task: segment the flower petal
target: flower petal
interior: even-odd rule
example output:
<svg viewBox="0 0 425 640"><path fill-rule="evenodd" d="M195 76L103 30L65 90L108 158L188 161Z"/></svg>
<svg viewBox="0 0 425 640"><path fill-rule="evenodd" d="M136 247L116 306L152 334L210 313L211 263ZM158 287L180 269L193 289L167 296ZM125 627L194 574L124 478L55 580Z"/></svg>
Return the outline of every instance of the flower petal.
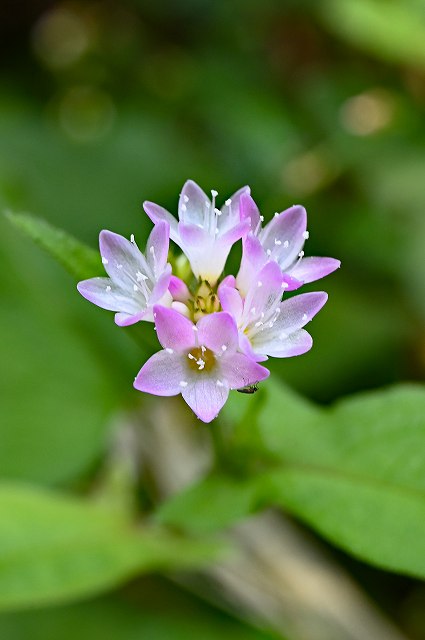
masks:
<svg viewBox="0 0 425 640"><path fill-rule="evenodd" d="M187 403L201 421L208 423L216 417L228 398L229 390L225 383L221 386L217 384L217 380L222 380L202 375L198 375L196 381L182 389L182 396Z"/></svg>
<svg viewBox="0 0 425 640"><path fill-rule="evenodd" d="M148 239L146 247L146 255L148 264L155 278L159 278L164 271L168 256L170 227L168 223L160 221L154 227Z"/></svg>
<svg viewBox="0 0 425 640"><path fill-rule="evenodd" d="M164 348L172 349L179 353L190 350L196 343L194 325L191 321L175 310L161 306L155 305L153 309L154 313L154 317L158 340Z"/></svg>
<svg viewBox="0 0 425 640"><path fill-rule="evenodd" d="M80 294L89 301L104 309L112 311L121 311L131 315L140 311L141 308L136 299L123 293L122 289L108 278L104 277L95 277L78 283L77 288Z"/></svg>
<svg viewBox="0 0 425 640"><path fill-rule="evenodd" d="M124 290L132 291L133 285L137 285L138 281L138 272L146 279L153 279L153 274L147 263L145 258L137 246L122 236L118 234L105 230L100 233L99 239L100 251L105 269L112 280Z"/></svg>
<svg viewBox="0 0 425 640"><path fill-rule="evenodd" d="M250 194L246 193L241 196L240 201L240 212L241 220L249 220L250 228L250 232L256 235L256 231L261 229L261 221L259 209Z"/></svg>
<svg viewBox="0 0 425 640"><path fill-rule="evenodd" d="M248 337L243 331L239 331L239 345L240 351L244 354L249 358L255 362L262 362L268 360L268 356L264 354L260 354L255 352L251 343Z"/></svg>
<svg viewBox="0 0 425 640"><path fill-rule="evenodd" d="M183 250L189 260L194 275L208 281L212 286L221 274L224 268L230 248L223 243L219 243L205 230L194 225L187 225L179 222L179 231Z"/></svg>
<svg viewBox="0 0 425 640"><path fill-rule="evenodd" d="M114 319L116 324L121 327L124 327L132 325L140 321L145 320L153 321L152 312L151 308L132 315L122 312L116 313Z"/></svg>
<svg viewBox="0 0 425 640"><path fill-rule="evenodd" d="M144 201L143 206L144 210L154 224L156 224L161 221L168 223L170 227L170 237L175 243L179 245L179 239L177 227L178 223L177 219L168 211L164 208L154 203L149 201Z"/></svg>
<svg viewBox="0 0 425 640"><path fill-rule="evenodd" d="M238 346L238 334L236 324L234 319L229 313L223 312L217 312L202 317L197 324L197 331L199 344L204 345L210 349L216 354L220 356L225 353L234 353Z"/></svg>
<svg viewBox="0 0 425 640"><path fill-rule="evenodd" d="M242 353L235 353L223 357L220 363L221 372L231 389L238 389L251 384L258 382L267 378L270 374L269 370L255 362Z"/></svg>
<svg viewBox="0 0 425 640"><path fill-rule="evenodd" d="M251 328L257 322L266 323L277 308L282 298L284 280L279 266L276 262L271 261L262 268L251 285L246 298L244 307L243 322Z"/></svg>
<svg viewBox="0 0 425 640"><path fill-rule="evenodd" d="M149 306L159 302L160 299L163 298L168 291L171 275L171 265L167 264L164 269L163 273L159 277L153 288L151 295L149 299ZM168 292L169 304L160 303L170 307L172 295Z"/></svg>
<svg viewBox="0 0 425 640"><path fill-rule="evenodd" d="M233 317L238 326L241 322L243 310L243 301L239 292L236 288L229 286L223 286L224 280L218 288L218 296L222 307L224 311L230 313Z"/></svg>
<svg viewBox="0 0 425 640"><path fill-rule="evenodd" d="M265 250L268 257L278 262L283 271L294 263L304 244L307 220L307 215L303 206L296 205L277 215L268 223L259 236L261 243Z"/></svg>
<svg viewBox="0 0 425 640"><path fill-rule="evenodd" d="M210 217L213 213L210 200L202 189L192 180L188 180L184 185L181 192L178 209L179 213L179 221L189 225L195 225L200 227L204 227L205 219L209 220Z"/></svg>
<svg viewBox="0 0 425 640"><path fill-rule="evenodd" d="M267 257L259 239L253 234L253 233L249 233L247 237L243 241L243 251L241 265L237 277L237 287L245 298L254 278L267 261Z"/></svg>
<svg viewBox="0 0 425 640"><path fill-rule="evenodd" d="M144 365L139 372L134 382L134 387L140 391L146 392L154 395L167 396L171 396L179 394L182 389L181 382L185 381L187 369L183 357L176 353L169 353L165 350L161 350L152 356Z"/></svg>
<svg viewBox="0 0 425 640"><path fill-rule="evenodd" d="M225 201L225 203L221 208L221 214L219 217L217 222L220 235L224 234L228 230L232 228L242 221L243 221L241 214L241 201L244 196L250 194L250 189L248 186L244 186L233 194L230 198Z"/></svg>
<svg viewBox="0 0 425 640"><path fill-rule="evenodd" d="M185 303L190 299L191 295L189 290L186 284L181 279L174 275L171 275L169 286L169 290L174 300Z"/></svg>
<svg viewBox="0 0 425 640"><path fill-rule="evenodd" d="M291 276L304 283L310 283L328 275L340 267L340 261L334 258L322 257L308 257L302 259L291 271Z"/></svg>
<svg viewBox="0 0 425 640"><path fill-rule="evenodd" d="M303 329L301 329L285 337L281 334L271 333L263 333L257 334L253 340L252 345L256 352L263 353L273 357L291 357L303 354L312 348L313 341L309 333Z"/></svg>
<svg viewBox="0 0 425 640"><path fill-rule="evenodd" d="M280 308L280 313L272 329L277 332L284 332L289 334L303 327L314 317L327 301L328 295L324 292L313 292L297 295L281 303Z"/></svg>

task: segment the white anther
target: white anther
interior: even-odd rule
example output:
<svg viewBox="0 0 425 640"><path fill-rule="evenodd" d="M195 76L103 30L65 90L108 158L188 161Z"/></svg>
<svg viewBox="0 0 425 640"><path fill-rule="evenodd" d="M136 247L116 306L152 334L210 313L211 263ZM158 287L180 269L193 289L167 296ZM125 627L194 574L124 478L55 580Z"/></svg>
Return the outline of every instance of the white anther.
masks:
<svg viewBox="0 0 425 640"><path fill-rule="evenodd" d="M102 264L106 265L108 264L108 260L107 258L102 256Z"/></svg>
<svg viewBox="0 0 425 640"><path fill-rule="evenodd" d="M201 349L202 353L205 353L206 349L207 348L203 345L201 345Z"/></svg>
<svg viewBox="0 0 425 640"><path fill-rule="evenodd" d="M198 329L194 324L192 327L193 331L197 332L198 330Z"/></svg>
<svg viewBox="0 0 425 640"><path fill-rule="evenodd" d="M195 356L194 356L190 353L189 352L188 357L190 360L194 360L196 359Z"/></svg>
<svg viewBox="0 0 425 640"><path fill-rule="evenodd" d="M260 317L263 319L265 317L265 313L263 312L261 312Z"/></svg>
<svg viewBox="0 0 425 640"><path fill-rule="evenodd" d="M304 313L302 317L302 320L305 321L306 321L308 317L306 313Z"/></svg>
<svg viewBox="0 0 425 640"><path fill-rule="evenodd" d="M227 347L224 343L221 347L221 348L224 353L227 349Z"/></svg>
<svg viewBox="0 0 425 640"><path fill-rule="evenodd" d="M150 246L149 251L154 257L155 254L155 250L153 246Z"/></svg>
<svg viewBox="0 0 425 640"><path fill-rule="evenodd" d="M230 197L229 199L226 200L225 203L226 206L230 206L232 201Z"/></svg>
<svg viewBox="0 0 425 640"><path fill-rule="evenodd" d="M263 222L264 220L264 216L262 215L260 215L260 221Z"/></svg>
<svg viewBox="0 0 425 640"><path fill-rule="evenodd" d="M179 382L180 387L184 388L188 386L188 385L187 381L182 380L182 381Z"/></svg>
<svg viewBox="0 0 425 640"><path fill-rule="evenodd" d="M215 190L211 190L211 194L214 199L218 194L219 193Z"/></svg>
<svg viewBox="0 0 425 640"><path fill-rule="evenodd" d="M141 282L147 280L148 278L147 276L139 271L137 271L136 274L136 278L138 282Z"/></svg>
<svg viewBox="0 0 425 640"><path fill-rule="evenodd" d="M156 312L153 314L154 320L157 316L157 313Z"/></svg>
<svg viewBox="0 0 425 640"><path fill-rule="evenodd" d="M134 284L133 287L133 289L135 292L138 291L138 287L137 284Z"/></svg>
<svg viewBox="0 0 425 640"><path fill-rule="evenodd" d="M222 214L221 210L217 208L214 208L214 212L215 212L217 216L221 216Z"/></svg>
<svg viewBox="0 0 425 640"><path fill-rule="evenodd" d="M173 354L174 352L175 351L171 348L167 348L165 349L168 354Z"/></svg>
<svg viewBox="0 0 425 640"><path fill-rule="evenodd" d="M281 240L279 240L275 238L274 243L276 246L280 246L282 244Z"/></svg>
<svg viewBox="0 0 425 640"><path fill-rule="evenodd" d="M186 204L189 200L189 197L186 195L183 196L183 200Z"/></svg>
<svg viewBox="0 0 425 640"><path fill-rule="evenodd" d="M111 286L108 285L106 288L106 292L110 292L111 290Z"/></svg>
<svg viewBox="0 0 425 640"><path fill-rule="evenodd" d="M182 209L180 210L184 212L188 209L187 208L186 204L182 204L180 208Z"/></svg>
<svg viewBox="0 0 425 640"><path fill-rule="evenodd" d="M202 358L198 359L196 363L198 366L198 368L200 371L204 369L205 365L205 362Z"/></svg>
<svg viewBox="0 0 425 640"><path fill-rule="evenodd" d="M302 234L304 239L308 239L309 237L309 231L305 230L307 231L302 232L304 233Z"/></svg>
<svg viewBox="0 0 425 640"><path fill-rule="evenodd" d="M215 235L218 235L219 231L219 230L217 227L215 230Z"/></svg>
<svg viewBox="0 0 425 640"><path fill-rule="evenodd" d="M287 239L285 242L284 240L283 246L285 249L289 247L289 242Z"/></svg>
<svg viewBox="0 0 425 640"><path fill-rule="evenodd" d="M135 243L135 239L134 234L131 234L130 238L130 242L134 244Z"/></svg>
<svg viewBox="0 0 425 640"><path fill-rule="evenodd" d="M216 382L216 383L218 387L222 387L224 386L222 381L218 379Z"/></svg>
<svg viewBox="0 0 425 640"><path fill-rule="evenodd" d="M266 252L267 256L271 256L272 251L269 249L268 248Z"/></svg>
<svg viewBox="0 0 425 640"><path fill-rule="evenodd" d="M300 251L298 255L299 258L303 258L304 254L304 251Z"/></svg>
<svg viewBox="0 0 425 640"><path fill-rule="evenodd" d="M288 288L289 284L286 282L282 282L281 287L283 289L284 289Z"/></svg>
<svg viewBox="0 0 425 640"><path fill-rule="evenodd" d="M263 322L261 321L257 321L254 326L257 328L263 325Z"/></svg>
<svg viewBox="0 0 425 640"><path fill-rule="evenodd" d="M280 215L279 212L275 212L274 215L274 217L276 217Z"/></svg>
<svg viewBox="0 0 425 640"><path fill-rule="evenodd" d="M256 308L254 307L252 307L250 311L253 315L254 314L256 313Z"/></svg>
<svg viewBox="0 0 425 640"><path fill-rule="evenodd" d="M117 264L117 267L120 271L123 267L123 265L121 264Z"/></svg>
<svg viewBox="0 0 425 640"><path fill-rule="evenodd" d="M263 283L261 282L263 281L258 281L257 284L258 287L261 287Z"/></svg>

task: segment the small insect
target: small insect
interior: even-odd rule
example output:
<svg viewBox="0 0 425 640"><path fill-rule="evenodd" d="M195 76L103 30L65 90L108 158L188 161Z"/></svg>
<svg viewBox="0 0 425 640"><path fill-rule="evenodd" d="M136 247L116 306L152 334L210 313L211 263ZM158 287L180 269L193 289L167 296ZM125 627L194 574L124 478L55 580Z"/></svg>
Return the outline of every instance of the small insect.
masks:
<svg viewBox="0 0 425 640"><path fill-rule="evenodd" d="M256 382L248 385L236 390L240 393L249 394L253 394L257 392L259 387L258 386L259 384L260 383Z"/></svg>

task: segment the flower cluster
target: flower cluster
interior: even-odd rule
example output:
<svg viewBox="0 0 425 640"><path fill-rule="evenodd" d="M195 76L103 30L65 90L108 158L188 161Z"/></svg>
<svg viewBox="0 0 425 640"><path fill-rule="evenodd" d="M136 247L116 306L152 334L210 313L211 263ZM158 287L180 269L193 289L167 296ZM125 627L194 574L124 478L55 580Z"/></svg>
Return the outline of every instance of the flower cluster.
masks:
<svg viewBox="0 0 425 640"><path fill-rule="evenodd" d="M97 277L78 283L78 290L87 299L102 308L116 312L115 321L119 326L127 326L140 321L153 321L162 348L145 363L135 379L134 388L154 395L172 396L180 393L201 421L209 422L217 416L232 389L250 389L269 376L269 371L259 363L272 357L290 357L307 352L312 347L312 338L304 327L327 301L327 294L323 292L303 293L281 301L284 294L327 275L339 267L340 262L332 258L304 257L304 242L308 238L306 210L297 205L275 215L263 228L263 218L250 194L249 186L240 189L218 209L215 201L218 194L213 190L211 201L195 182L188 180L182 189L178 207L178 220L162 207L151 202L144 202L144 208L154 225L143 254L137 246L132 235L130 240L109 231L100 232L100 254L108 277ZM231 247L242 239L242 259L237 275L222 276ZM174 275L169 260L169 239L182 249L183 257L175 260Z"/></svg>

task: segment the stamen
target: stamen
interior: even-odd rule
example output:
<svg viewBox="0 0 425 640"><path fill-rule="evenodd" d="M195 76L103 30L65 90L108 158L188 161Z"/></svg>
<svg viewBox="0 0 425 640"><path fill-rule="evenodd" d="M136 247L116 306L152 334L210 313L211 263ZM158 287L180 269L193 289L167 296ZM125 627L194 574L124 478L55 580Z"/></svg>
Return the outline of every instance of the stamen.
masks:
<svg viewBox="0 0 425 640"><path fill-rule="evenodd" d="M216 383L218 387L223 387L224 385L222 381L218 379L217 379Z"/></svg>
<svg viewBox="0 0 425 640"><path fill-rule="evenodd" d="M186 195L183 196L183 200L186 204L189 200L189 197Z"/></svg>
<svg viewBox="0 0 425 640"><path fill-rule="evenodd" d="M264 216L262 215L260 215L260 221L263 222L264 220Z"/></svg>
<svg viewBox="0 0 425 640"><path fill-rule="evenodd" d="M133 244L135 244L135 239L134 234L131 234L130 238L130 242Z"/></svg>
<svg viewBox="0 0 425 640"><path fill-rule="evenodd" d="M230 206L232 202L231 198L230 198L226 200L225 203L226 206Z"/></svg>
<svg viewBox="0 0 425 640"><path fill-rule="evenodd" d="M122 266L124 265L120 264L115 265L118 267L116 268L120 270L124 267Z"/></svg>
<svg viewBox="0 0 425 640"><path fill-rule="evenodd" d="M261 282L263 281L258 281L257 284L258 287L261 287L263 283Z"/></svg>
<svg viewBox="0 0 425 640"><path fill-rule="evenodd" d="M136 293L138 290L138 285L136 284L133 285L133 289Z"/></svg>
<svg viewBox="0 0 425 640"><path fill-rule="evenodd" d="M275 212L274 215L274 217L276 217L280 215L279 212Z"/></svg>
<svg viewBox="0 0 425 640"><path fill-rule="evenodd" d="M106 292L110 292L111 290L111 286L107 285L109 286L106 286Z"/></svg>
<svg viewBox="0 0 425 640"><path fill-rule="evenodd" d="M180 387L184 388L188 386L188 385L187 381L182 380L182 382L181 380L179 384L180 386Z"/></svg>
<svg viewBox="0 0 425 640"><path fill-rule="evenodd" d="M167 348L165 349L168 354L170 354L174 353L174 350L171 348Z"/></svg>
<svg viewBox="0 0 425 640"><path fill-rule="evenodd" d="M276 238L275 237L274 243L276 246L280 246L282 244L281 240L279 240Z"/></svg>
<svg viewBox="0 0 425 640"><path fill-rule="evenodd" d="M224 343L221 347L221 348L224 353L227 349L227 347Z"/></svg>
<svg viewBox="0 0 425 640"><path fill-rule="evenodd" d="M255 327L257 328L263 325L263 322L261 321L257 321L254 326Z"/></svg>
<svg viewBox="0 0 425 640"><path fill-rule="evenodd" d="M201 358L199 358L196 363L198 366L198 368L200 371L204 369L205 365L205 361Z"/></svg>
<svg viewBox="0 0 425 640"><path fill-rule="evenodd" d="M284 241L283 246L286 250L289 246L289 242L287 239L286 241Z"/></svg>
<svg viewBox="0 0 425 640"><path fill-rule="evenodd" d="M307 231L302 232L304 233L302 234L304 239L308 239L309 237L309 231L305 230Z"/></svg>
<svg viewBox="0 0 425 640"><path fill-rule="evenodd" d="M187 208L186 204L181 204L180 209L182 210L180 211L186 212Z"/></svg>
<svg viewBox="0 0 425 640"><path fill-rule="evenodd" d="M267 249L266 253L268 257L269 256L270 258L272 251L270 249Z"/></svg>
<svg viewBox="0 0 425 640"><path fill-rule="evenodd" d="M144 274L139 271L137 271L136 274L136 278L138 282L142 282L148 280L148 277Z"/></svg>
<svg viewBox="0 0 425 640"><path fill-rule="evenodd" d="M305 321L306 321L308 317L306 313L304 313L302 317L302 320Z"/></svg>
<svg viewBox="0 0 425 640"><path fill-rule="evenodd" d="M204 345L200 345L202 346L200 347L203 354L204 352L205 354L206 348Z"/></svg>
<svg viewBox="0 0 425 640"><path fill-rule="evenodd" d="M190 360L196 360L196 358L190 353L189 352L188 357Z"/></svg>
<svg viewBox="0 0 425 640"><path fill-rule="evenodd" d="M216 190L211 190L211 194L213 198L217 197L218 193Z"/></svg>
<svg viewBox="0 0 425 640"><path fill-rule="evenodd" d="M108 264L108 260L107 258L102 256L102 264L106 265Z"/></svg>
<svg viewBox="0 0 425 640"><path fill-rule="evenodd" d="M252 307L250 311L253 315L254 314L256 313L256 308L254 307Z"/></svg>
<svg viewBox="0 0 425 640"><path fill-rule="evenodd" d="M286 332L281 332L279 335L279 339L283 340L287 338L288 338L288 334L284 333Z"/></svg>

